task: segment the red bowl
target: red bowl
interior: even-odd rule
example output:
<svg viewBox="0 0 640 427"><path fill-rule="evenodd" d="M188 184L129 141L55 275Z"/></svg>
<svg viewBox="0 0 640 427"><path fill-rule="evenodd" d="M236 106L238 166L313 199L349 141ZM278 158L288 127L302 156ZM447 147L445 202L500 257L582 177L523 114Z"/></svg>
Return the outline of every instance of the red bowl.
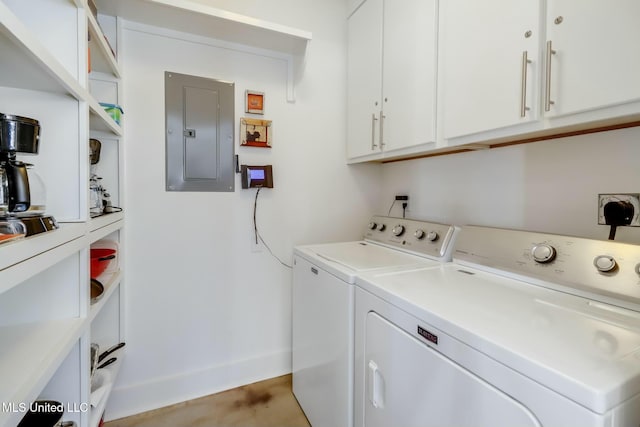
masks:
<svg viewBox="0 0 640 427"><path fill-rule="evenodd" d="M99 248L92 249L90 251L90 277L94 279L101 275L106 269L110 265L111 260L115 258L116 251L115 249Z"/></svg>

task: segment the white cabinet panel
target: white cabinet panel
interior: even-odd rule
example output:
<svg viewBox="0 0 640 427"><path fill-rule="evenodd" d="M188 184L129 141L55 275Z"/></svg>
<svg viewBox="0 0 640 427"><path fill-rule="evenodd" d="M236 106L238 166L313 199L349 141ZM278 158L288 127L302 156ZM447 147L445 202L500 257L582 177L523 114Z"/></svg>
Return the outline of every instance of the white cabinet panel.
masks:
<svg viewBox="0 0 640 427"><path fill-rule="evenodd" d="M516 2L509 0L489 0L481 2L465 0L448 0L441 3L440 43L442 67L441 75L443 102L443 136L447 139L528 122L538 118L537 93L540 66L539 53L540 30L539 25L539 1ZM522 116L523 98L527 109ZM530 63L522 61L525 52Z"/></svg>
<svg viewBox="0 0 640 427"><path fill-rule="evenodd" d="M640 36L640 2L634 0L592 1L570 0L549 0L547 4L546 24L547 28L547 40L551 42L555 54L551 55L551 77L550 84L552 104L548 116L558 116L640 100L640 50L637 46Z"/></svg>
<svg viewBox="0 0 640 427"><path fill-rule="evenodd" d="M381 107L380 103L382 75L382 26L383 0L367 0L348 21L348 58L347 153L348 159L380 152L379 137L379 123Z"/></svg>
<svg viewBox="0 0 640 427"><path fill-rule="evenodd" d="M390 151L435 141L436 79L437 43L436 37L437 21L436 0L405 0L401 4L385 3L384 14L384 42L383 46L384 58L383 69L382 130L383 151Z"/></svg>

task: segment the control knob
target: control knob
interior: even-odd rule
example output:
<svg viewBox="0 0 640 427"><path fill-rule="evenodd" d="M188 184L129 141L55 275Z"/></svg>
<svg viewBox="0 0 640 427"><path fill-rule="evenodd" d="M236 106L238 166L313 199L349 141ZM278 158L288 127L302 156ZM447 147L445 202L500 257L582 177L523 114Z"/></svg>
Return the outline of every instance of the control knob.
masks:
<svg viewBox="0 0 640 427"><path fill-rule="evenodd" d="M425 233L424 230L420 229L419 229L414 232L414 237L419 240L421 240L425 237Z"/></svg>
<svg viewBox="0 0 640 427"><path fill-rule="evenodd" d="M371 222L368 224L368 228L371 230L375 230L377 227L378 226L377 223L373 222Z"/></svg>
<svg viewBox="0 0 640 427"><path fill-rule="evenodd" d="M544 263L548 263L554 260L556 256L556 251L554 247L548 244L538 244L533 247L531 251L533 258L536 262L544 264Z"/></svg>
<svg viewBox="0 0 640 427"><path fill-rule="evenodd" d="M396 225L392 230L393 235L394 235L397 237L401 236L404 232L405 231L405 227L404 226L399 224L400 225Z"/></svg>
<svg viewBox="0 0 640 427"><path fill-rule="evenodd" d="M594 265L599 272L611 272L618 266L614 258L610 256L606 255L599 255L593 261Z"/></svg>
<svg viewBox="0 0 640 427"><path fill-rule="evenodd" d="M435 242L439 237L438 233L434 231L430 231L427 235L427 240L432 241L430 242Z"/></svg>
<svg viewBox="0 0 640 427"><path fill-rule="evenodd" d="M386 225L384 224L380 224L377 231L382 232L386 230Z"/></svg>

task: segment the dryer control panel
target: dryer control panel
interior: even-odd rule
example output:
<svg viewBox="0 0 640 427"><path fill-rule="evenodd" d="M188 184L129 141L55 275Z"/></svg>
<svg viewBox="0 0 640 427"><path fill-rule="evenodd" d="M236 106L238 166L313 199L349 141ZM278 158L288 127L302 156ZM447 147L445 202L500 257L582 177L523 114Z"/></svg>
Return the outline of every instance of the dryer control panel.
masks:
<svg viewBox="0 0 640 427"><path fill-rule="evenodd" d="M456 242L453 257L458 262L502 273L511 273L523 276L530 282L599 300L605 302L614 302L619 305L640 310L640 246L618 242L586 239L577 237L526 231L474 226L464 226Z"/></svg>
<svg viewBox="0 0 640 427"><path fill-rule="evenodd" d="M402 218L379 216L374 216L367 225L364 235L365 240L373 241L382 244L438 259L442 261L449 261L451 257L452 244L458 229L452 225Z"/></svg>

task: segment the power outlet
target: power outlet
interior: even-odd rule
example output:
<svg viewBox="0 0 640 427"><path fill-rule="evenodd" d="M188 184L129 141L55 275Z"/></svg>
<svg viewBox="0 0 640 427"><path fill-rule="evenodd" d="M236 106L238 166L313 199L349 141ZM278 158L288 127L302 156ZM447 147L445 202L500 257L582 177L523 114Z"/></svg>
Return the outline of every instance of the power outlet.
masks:
<svg viewBox="0 0 640 427"><path fill-rule="evenodd" d="M626 202L631 204L634 209L633 217L629 226L640 226L640 194L598 194L598 225L606 225L604 213L604 207L610 202Z"/></svg>

